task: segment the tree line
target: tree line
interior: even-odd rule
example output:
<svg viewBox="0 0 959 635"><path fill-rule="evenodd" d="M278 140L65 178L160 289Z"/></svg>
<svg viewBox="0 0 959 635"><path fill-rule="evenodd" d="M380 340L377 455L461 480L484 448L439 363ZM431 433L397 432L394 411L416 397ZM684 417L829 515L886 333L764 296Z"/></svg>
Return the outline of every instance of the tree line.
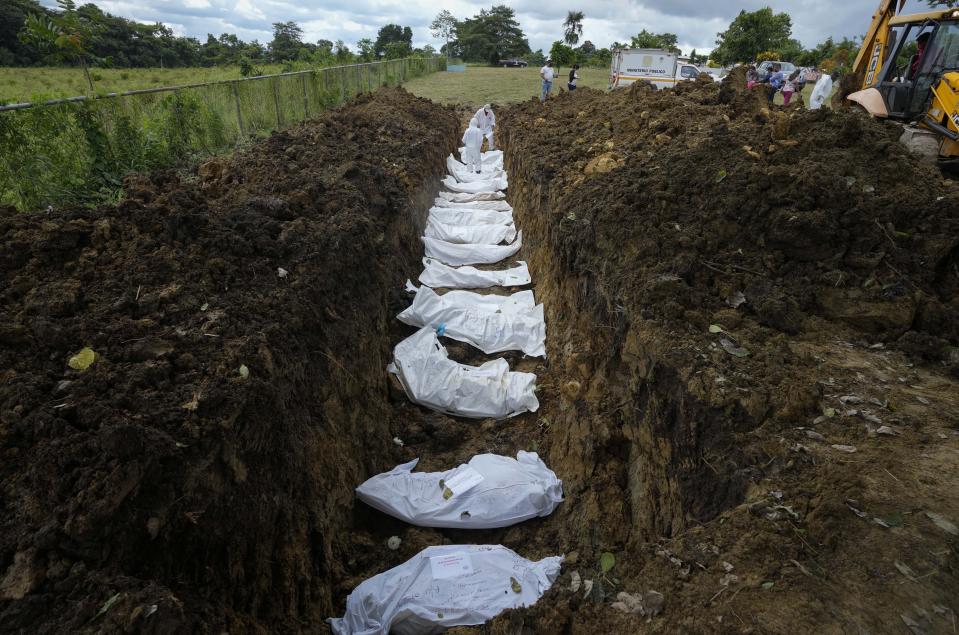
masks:
<svg viewBox="0 0 959 635"><path fill-rule="evenodd" d="M357 43L357 51L353 51L341 40L334 41L323 39L312 42L304 41L302 28L293 21L273 24L273 38L270 42L244 41L234 34L208 35L203 43L197 38L176 36L170 28L162 23L146 24L109 14L93 4L76 5L72 0L58 0L59 9L47 9L36 0L1 0L0 5L0 66L24 66L62 64L107 67L182 67L240 65L248 74L257 72L256 64L303 62L320 66L405 57L418 54L433 55L432 47L413 49L411 27L392 24L386 25L379 30L376 40L365 38Z"/></svg>
<svg viewBox="0 0 959 635"><path fill-rule="evenodd" d="M298 62L321 66L435 53L431 46L414 49L412 28L391 23L380 28L377 37L358 40L355 52L341 40L305 41L303 31L295 21L274 23L271 42L244 41L234 34L207 35L205 42L193 37L179 37L163 23L145 24L106 13L94 4L75 5L73 0L58 0L58 10L47 9L36 0L1 0L0 5L0 66L25 66L57 63L109 67L175 67L239 65L244 74L257 74L257 64ZM549 51L533 51L512 7L497 4L463 20L444 9L430 25L433 36L444 41L440 52L469 62L499 64L503 59L518 58L536 66L549 57L562 66L573 64L607 66L615 48L658 48L680 52L676 33L655 33L644 29L626 42L613 42L607 47L598 47L589 40L582 41L584 12L570 10L562 26L562 38L555 41ZM841 70L850 65L860 45L855 39L827 40L807 50L792 34L792 18L786 13L777 13L767 7L754 11L741 11L724 32L717 34L716 46L708 57L693 50L690 55L692 63L722 65L771 59ZM927 0L931 6L955 4L955 0Z"/></svg>

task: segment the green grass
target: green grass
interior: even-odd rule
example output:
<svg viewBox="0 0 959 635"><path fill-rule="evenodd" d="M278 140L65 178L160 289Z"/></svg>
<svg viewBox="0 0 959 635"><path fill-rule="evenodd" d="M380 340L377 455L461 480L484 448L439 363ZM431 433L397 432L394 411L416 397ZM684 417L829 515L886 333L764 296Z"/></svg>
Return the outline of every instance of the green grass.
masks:
<svg viewBox="0 0 959 635"><path fill-rule="evenodd" d="M88 91L88 86L80 68L36 67L0 67L0 103L7 103L31 101L37 98L58 98L85 95ZM101 79L94 81L95 92L99 94L223 80L237 79L241 77L238 65L206 68L186 68L92 69L90 74ZM280 65L266 65L257 66L266 74L282 72Z"/></svg>
<svg viewBox="0 0 959 635"><path fill-rule="evenodd" d="M432 74L409 81L404 86L412 93L439 102L449 104L467 104L478 107L485 103L513 103L540 96L539 68L520 69L477 66L468 66L465 73L441 72ZM607 69L588 68L581 69L579 85L603 90L607 89L609 73ZM564 69L553 85L553 94L557 93L561 86L565 91L568 69ZM802 94L804 101L808 104L815 82L807 84ZM782 93L775 95L775 104L783 104ZM830 107L828 99L826 105Z"/></svg>
<svg viewBox="0 0 959 635"><path fill-rule="evenodd" d="M485 103L512 103L526 100L534 96L539 97L541 86L538 68L507 68L471 66L463 73L443 72L435 73L409 81L404 88L415 94L441 103L452 104L468 104L478 107ZM579 85L605 90L608 85L609 70L605 69L588 68L580 70ZM559 76L553 85L553 93L557 94L561 87L565 91L568 69L561 69Z"/></svg>

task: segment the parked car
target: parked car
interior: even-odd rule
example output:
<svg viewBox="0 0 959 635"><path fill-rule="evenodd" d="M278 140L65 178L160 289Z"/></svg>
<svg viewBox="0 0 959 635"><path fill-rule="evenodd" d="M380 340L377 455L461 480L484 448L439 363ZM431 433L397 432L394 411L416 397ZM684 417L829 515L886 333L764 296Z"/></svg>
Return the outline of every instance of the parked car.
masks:
<svg viewBox="0 0 959 635"><path fill-rule="evenodd" d="M498 63L504 68L524 68L528 66L528 62L523 60L515 59L505 59L507 60L502 60Z"/></svg>
<svg viewBox="0 0 959 635"><path fill-rule="evenodd" d="M768 81L769 77L772 73L772 68L774 64L778 64L785 77L787 77L796 70L796 66L793 64L788 62L774 61L763 61L757 67L757 71L761 82Z"/></svg>

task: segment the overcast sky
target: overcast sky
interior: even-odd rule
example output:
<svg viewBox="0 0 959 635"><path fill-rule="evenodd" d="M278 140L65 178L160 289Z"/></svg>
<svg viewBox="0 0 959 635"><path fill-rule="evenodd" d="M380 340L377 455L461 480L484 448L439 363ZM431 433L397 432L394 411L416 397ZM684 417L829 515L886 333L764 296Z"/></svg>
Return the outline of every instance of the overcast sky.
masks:
<svg viewBox="0 0 959 635"><path fill-rule="evenodd" d="M829 36L837 37L862 35L867 28L878 0L644 0L594 0L566 5L550 0L519 0L510 3L533 48L548 51L553 41L562 38L562 23L568 10L582 10L585 14L583 38L602 48L614 41L628 41L630 36L645 28L654 32L670 32L678 34L680 46L687 54L692 47L702 52L713 48L717 33L724 30L740 10L752 11L765 6L789 13L793 19L793 35L809 48ZM415 47L431 44L438 49L441 43L429 34L429 23L442 8L449 9L458 19L469 17L492 4L456 0L440 4L427 0L94 0L95 4L110 13L144 22L164 22L179 34L205 39L207 34L234 33L246 40L256 39L265 44L272 39L271 23L293 20L301 24L307 41L343 39L353 49L357 40L366 37L375 39L378 28L390 22L412 27ZM910 0L906 12L923 10L925 3L920 0ZM45 5L54 6L54 0L42 0Z"/></svg>

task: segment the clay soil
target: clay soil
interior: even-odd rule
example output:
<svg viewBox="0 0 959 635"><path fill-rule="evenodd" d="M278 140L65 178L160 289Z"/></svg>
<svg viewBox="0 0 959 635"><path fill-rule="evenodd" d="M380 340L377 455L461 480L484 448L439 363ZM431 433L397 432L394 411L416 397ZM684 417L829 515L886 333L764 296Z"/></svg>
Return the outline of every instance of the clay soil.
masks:
<svg viewBox="0 0 959 635"><path fill-rule="evenodd" d="M20 215L7 209L0 219L0 343L0 632L289 632L318 629L340 601L331 591L350 555L346 532L355 484L389 461L393 435L384 370L391 351L388 332L404 279L419 269L418 220L433 193L459 125L452 111L398 90L383 90L274 136L232 158L204 163L193 175L161 174L129 180L126 199L117 206ZM87 345L97 359L86 371L71 370L67 360Z"/></svg>
<svg viewBox="0 0 959 635"><path fill-rule="evenodd" d="M321 619L343 611L347 594L359 583L435 544L502 543L530 559L565 553L564 573L538 604L459 633L956 632L959 605L959 391L957 386L959 191L897 145L896 129L852 114L763 108L764 98L729 85L693 84L660 94L640 86L608 95L585 89L498 112L513 203L538 301L547 305L547 359L505 355L515 369L537 372L541 410L502 422L457 420L414 406L384 371L393 345L412 331L392 318L410 302L402 282L419 274L421 223L465 115L389 89L269 139L235 158L202 165L191 179L165 174L130 181L129 198L117 207L2 217L1 379L0 632L327 632ZM520 449L537 451L564 482L565 500L551 516L510 528L473 532L413 528L354 501L352 488L369 476L418 456L421 470L449 469L481 451L512 455ZM628 615L613 606L618 592L643 595L653 589L666 598L657 616ZM85 345L100 355L88 371L69 370L67 360ZM455 359L475 363L486 359L466 345L445 341ZM614 567L603 576L598 563L602 552L615 554ZM572 591L574 573L593 588ZM394 534L403 540L395 552L385 545Z"/></svg>
<svg viewBox="0 0 959 635"><path fill-rule="evenodd" d="M538 444L564 482L567 500L546 523L554 550L572 554L557 585L535 607L500 617L492 632L831 632L956 632L959 607L959 387L957 369L959 337L959 191L933 167L920 163L896 142L901 129L853 113L765 107L765 98L733 79L726 84L698 83L659 93L641 85L609 95L587 90L517 106L500 116L515 215L528 238L528 256L549 326L548 368ZM622 613L609 605L619 591L642 595L651 589L665 595L665 608L654 618ZM601 551L615 553L617 565L604 578L597 569ZM595 582L592 593L570 591L572 572Z"/></svg>

